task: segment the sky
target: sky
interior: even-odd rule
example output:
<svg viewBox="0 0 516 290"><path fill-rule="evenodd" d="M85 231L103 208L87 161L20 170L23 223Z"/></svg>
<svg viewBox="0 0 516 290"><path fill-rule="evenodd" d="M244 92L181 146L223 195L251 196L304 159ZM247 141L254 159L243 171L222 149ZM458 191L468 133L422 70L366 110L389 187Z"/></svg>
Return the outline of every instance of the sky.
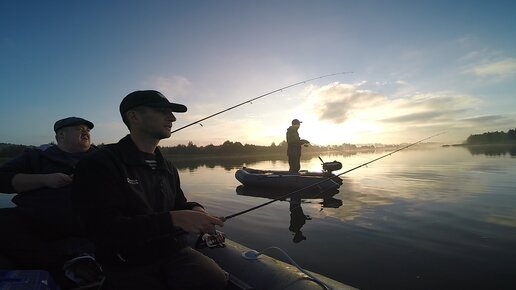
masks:
<svg viewBox="0 0 516 290"><path fill-rule="evenodd" d="M83 117L93 122L92 139L95 144L116 142L128 133L117 109L123 97L134 90L153 89L160 91L172 101L185 104L189 112L176 114L175 129L242 102L301 81L339 72L349 72L304 83L267 96L177 132L159 144L169 146L191 142L197 145L220 144L227 140L247 144L268 145L284 141L286 130L294 118L301 119L300 136L314 144L324 145L414 142L437 133L446 132L429 141L459 144L470 135L491 131L505 131L516 128L516 1L350 1L227 1L132 1L36 1L0 1L0 142L30 145L40 145L54 140L53 124L56 120L70 116Z"/></svg>

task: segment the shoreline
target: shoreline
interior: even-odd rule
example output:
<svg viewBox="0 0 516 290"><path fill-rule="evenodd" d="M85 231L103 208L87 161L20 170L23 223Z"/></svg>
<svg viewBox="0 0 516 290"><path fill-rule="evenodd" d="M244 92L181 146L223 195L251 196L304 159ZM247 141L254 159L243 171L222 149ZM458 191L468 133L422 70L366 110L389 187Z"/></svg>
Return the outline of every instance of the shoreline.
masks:
<svg viewBox="0 0 516 290"><path fill-rule="evenodd" d="M492 143L488 144L445 144L441 146L443 147L516 147L516 143Z"/></svg>

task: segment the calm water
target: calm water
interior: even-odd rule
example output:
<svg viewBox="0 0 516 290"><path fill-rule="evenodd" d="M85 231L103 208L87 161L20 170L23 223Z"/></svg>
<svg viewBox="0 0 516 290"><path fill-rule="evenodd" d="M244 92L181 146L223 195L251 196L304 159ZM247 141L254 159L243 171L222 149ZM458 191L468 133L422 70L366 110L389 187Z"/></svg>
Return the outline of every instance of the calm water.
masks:
<svg viewBox="0 0 516 290"><path fill-rule="evenodd" d="M508 153L477 151L473 153L464 148L442 148L405 150L344 175L344 183L339 192L330 199L303 199L301 204L302 214L295 210L292 217L309 215L312 220L294 219L293 226L299 228L302 234L291 232L290 201L282 201L227 221L223 231L232 239L257 250L272 246L278 246L285 250L302 266L361 289L491 289L516 288L516 158ZM243 195L261 193L236 191L239 184L233 174L241 164L198 165L180 169L183 187L191 199L200 201L214 214L226 216L269 200L264 198ZM343 163L343 170L351 168L380 156L386 152L349 155L320 156L327 161L338 160ZM288 165L285 160L275 161L247 161L246 166L265 169L286 169ZM320 170L320 161L315 157L302 162L302 169ZM281 255L271 252L272 256L282 259Z"/></svg>
<svg viewBox="0 0 516 290"><path fill-rule="evenodd" d="M287 251L294 260L304 267L361 289L516 289L516 160L515 153L478 150L471 152L465 148L448 147L440 148L405 150L344 175L344 183L336 195L315 196L276 202L268 206L227 221L223 230L229 238L257 250L276 245ZM189 199L202 202L212 214L226 216L267 201L263 196L267 192L242 189L234 176L235 170L243 165L263 169L288 169L287 160L241 160L237 161L218 161L191 163L178 163L183 188ZM326 161L340 160L343 164L343 170L351 168L380 156L386 152L348 155L320 155ZM320 162L317 157L302 160L302 169L320 171ZM272 252L268 254L285 261L281 255ZM1 202L5 203L7 196L3 194Z"/></svg>

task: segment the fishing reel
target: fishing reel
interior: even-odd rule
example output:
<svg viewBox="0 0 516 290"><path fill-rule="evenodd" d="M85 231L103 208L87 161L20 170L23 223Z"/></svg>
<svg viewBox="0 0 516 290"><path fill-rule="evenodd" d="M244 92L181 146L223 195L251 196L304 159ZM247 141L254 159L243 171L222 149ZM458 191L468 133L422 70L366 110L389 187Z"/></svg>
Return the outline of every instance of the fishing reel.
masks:
<svg viewBox="0 0 516 290"><path fill-rule="evenodd" d="M195 246L196 248L201 249L206 247L213 248L221 248L225 247L225 235L223 232L216 230L215 233L211 234L207 233L202 233L200 234Z"/></svg>

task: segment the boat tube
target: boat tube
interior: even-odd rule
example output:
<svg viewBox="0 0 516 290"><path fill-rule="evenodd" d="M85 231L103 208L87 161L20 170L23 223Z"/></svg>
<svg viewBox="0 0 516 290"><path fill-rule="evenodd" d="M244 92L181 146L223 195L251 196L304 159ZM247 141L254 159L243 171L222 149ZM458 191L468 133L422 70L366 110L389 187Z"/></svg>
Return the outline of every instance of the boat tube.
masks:
<svg viewBox="0 0 516 290"><path fill-rule="evenodd" d="M236 242L226 239L225 242L225 247L217 248L210 248L196 249L198 250L218 263L223 269L229 273L229 284L227 289L238 289L295 290L308 290L341 289L350 290L355 288L317 273L311 272L303 269L303 271L292 265L266 255L258 253Z"/></svg>
<svg viewBox="0 0 516 290"><path fill-rule="evenodd" d="M330 172L317 172L301 171L298 173L293 173L286 171L266 170L262 170L244 167L235 171L235 178L244 185L248 186L285 189L294 190L304 188L313 185L315 190L324 191L339 188L342 183L342 179Z"/></svg>

